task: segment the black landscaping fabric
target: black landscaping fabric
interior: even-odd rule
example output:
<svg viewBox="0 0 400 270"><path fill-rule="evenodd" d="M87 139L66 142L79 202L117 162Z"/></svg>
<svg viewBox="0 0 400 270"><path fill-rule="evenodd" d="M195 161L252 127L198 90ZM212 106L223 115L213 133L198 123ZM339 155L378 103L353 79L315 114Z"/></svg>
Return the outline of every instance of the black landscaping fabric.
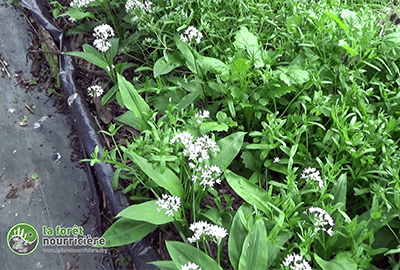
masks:
<svg viewBox="0 0 400 270"><path fill-rule="evenodd" d="M93 119L78 92L74 80L74 66L71 56L59 55L60 74L64 95L70 107L71 115L61 114L55 100L47 96L41 85L28 92L16 84L18 80L13 76L17 71L21 71L21 77L29 77L31 63L26 60L32 38L31 29L23 12L12 5L6 4L7 0L0 0L0 51L2 58L8 62L8 70L10 74L0 79L0 109L2 110L0 122L0 183L1 187L0 204L1 221L3 229L0 233L3 244L0 251L1 269L113 269L109 252L103 253L46 253L40 243L37 250L26 256L18 256L11 252L6 243L7 232L15 223L26 222L34 226L42 237L41 226L54 227L59 226L70 227L76 224L84 227L84 233L96 237L100 236L99 200L96 190L97 185L105 195L114 216L128 205L127 200L120 190L113 192L111 185L114 171L109 164L95 164L94 169L94 178L88 165L79 165L70 158L75 155L72 138L72 127L76 130L82 149L82 156L89 157L97 144L103 150ZM69 51L63 39L64 33L53 24L47 11L40 0L21 0L20 5L25 8L50 32L60 51ZM159 268L146 263L160 259L160 255L143 240L123 248L125 255L130 255L138 270Z"/></svg>

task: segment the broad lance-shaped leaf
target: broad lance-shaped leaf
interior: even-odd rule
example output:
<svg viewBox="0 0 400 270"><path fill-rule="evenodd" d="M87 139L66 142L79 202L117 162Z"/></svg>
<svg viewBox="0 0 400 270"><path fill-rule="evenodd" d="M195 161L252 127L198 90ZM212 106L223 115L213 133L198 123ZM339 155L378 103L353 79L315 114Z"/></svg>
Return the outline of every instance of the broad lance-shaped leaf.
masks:
<svg viewBox="0 0 400 270"><path fill-rule="evenodd" d="M248 204L243 204L238 210L235 215L233 219L230 231L228 242L228 253L229 257L232 267L236 270L238 269L240 255L242 254L243 244L247 236L248 232L247 227L253 211L253 208L247 205Z"/></svg>
<svg viewBox="0 0 400 270"><path fill-rule="evenodd" d="M74 52L64 52L63 54L75 56L82 58L91 63L101 68L105 69L108 65L103 54L93 47L87 44L86 44L82 46L84 52L72 51Z"/></svg>
<svg viewBox="0 0 400 270"><path fill-rule="evenodd" d="M357 263L345 253L338 253L333 260L329 261L326 261L321 258L315 253L314 256L316 261L320 267L324 270L358 270Z"/></svg>
<svg viewBox="0 0 400 270"><path fill-rule="evenodd" d="M121 218L111 225L107 230L102 236L106 241L106 244L103 246L98 245L94 247L113 247L125 245L138 241L146 236L156 228L156 226L152 224L146 222L133 220L125 218Z"/></svg>
<svg viewBox="0 0 400 270"><path fill-rule="evenodd" d="M332 190L332 195L334 196L334 200L332 201L332 205L335 205L339 203L342 205L340 207L343 211L346 207L346 203L347 185L347 175L344 173L340 175Z"/></svg>
<svg viewBox="0 0 400 270"><path fill-rule="evenodd" d="M144 203L132 205L126 208L119 213L118 213L117 217L122 217L138 221L142 221L157 225L165 224L174 221L174 216L168 216L165 209L158 210L158 205L156 204L157 200L153 200ZM178 212L173 212L176 219L179 219Z"/></svg>
<svg viewBox="0 0 400 270"><path fill-rule="evenodd" d="M243 244L243 250L239 262L239 270L260 269L267 269L268 263L268 242L266 230L263 219L258 219L254 224L251 230L248 234Z"/></svg>
<svg viewBox="0 0 400 270"><path fill-rule="evenodd" d="M126 152L126 153L135 164L139 166L142 171L148 176L158 185L164 188L169 191L171 195L177 196L183 198L183 189L182 184L180 180L173 171L166 167L164 173L161 173L159 167L153 168L152 164L142 157L134 153Z"/></svg>
<svg viewBox="0 0 400 270"><path fill-rule="evenodd" d="M137 91L132 84L125 79L121 74L117 74L118 80L118 84L119 88L122 98L123 102L127 108L133 112L137 118L143 119L146 122L151 113L150 108L144 99L139 95Z"/></svg>
<svg viewBox="0 0 400 270"><path fill-rule="evenodd" d="M188 244L180 242L172 241L167 241L166 244L169 254L178 269L181 269L181 266L186 264L189 262L195 263L197 265L202 269L217 270L222 270L221 266L220 266L210 257L200 250Z"/></svg>
<svg viewBox="0 0 400 270"><path fill-rule="evenodd" d="M224 173L226 179L228 183L235 192L243 199L248 203L255 206L258 209L266 213L269 212L270 207L266 203L268 200L268 195L267 191L252 183L245 178L236 174L229 170Z"/></svg>
<svg viewBox="0 0 400 270"><path fill-rule="evenodd" d="M223 169L227 168L239 152L242 146L243 142L244 136L247 132L236 132L218 141L217 144L219 146L220 150L217 155L213 157L211 163L220 167Z"/></svg>
<svg viewBox="0 0 400 270"><path fill-rule="evenodd" d="M180 39L179 35L175 35L174 38L175 43L182 54L184 58L188 68L195 74L199 73L198 72L196 66L196 64L195 57L187 44Z"/></svg>

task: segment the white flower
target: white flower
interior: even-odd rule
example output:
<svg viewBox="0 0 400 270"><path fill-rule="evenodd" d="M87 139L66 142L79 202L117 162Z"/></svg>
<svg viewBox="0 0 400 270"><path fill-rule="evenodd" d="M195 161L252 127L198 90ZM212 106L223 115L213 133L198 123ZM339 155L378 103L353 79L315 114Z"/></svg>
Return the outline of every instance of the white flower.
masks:
<svg viewBox="0 0 400 270"><path fill-rule="evenodd" d="M199 268L199 266L194 263L190 262L189 262L186 264L181 266L181 270L201 270L201 268Z"/></svg>
<svg viewBox="0 0 400 270"><path fill-rule="evenodd" d="M173 137L170 141L170 143L175 143L176 141L180 142L184 145L185 149L183 151L183 155L189 156L188 160L196 160L201 163L205 160L210 159L209 151L214 154L219 150L217 144L213 141L211 139L208 135L204 135L198 138L193 142L193 137L189 132L184 131L184 132L179 133Z"/></svg>
<svg viewBox="0 0 400 270"><path fill-rule="evenodd" d="M213 187L215 183L220 184L221 180L220 175L222 171L221 171L220 167L219 167L215 165L210 166L206 164L205 163L203 167L200 167L196 170L201 172L201 177L200 175L201 180L200 185L202 185L204 190L207 186L212 188ZM197 181L198 177L197 175L192 175L192 181L195 182Z"/></svg>
<svg viewBox="0 0 400 270"><path fill-rule="evenodd" d="M78 21L76 19L72 17L68 17L68 20L72 23L74 23Z"/></svg>
<svg viewBox="0 0 400 270"><path fill-rule="evenodd" d="M180 133L179 133L173 137L170 141L171 144L175 143L176 141L180 142L179 141L186 147L187 147L191 144L192 144L194 138L193 137L191 134L185 131Z"/></svg>
<svg viewBox="0 0 400 270"><path fill-rule="evenodd" d="M275 163L279 163L280 162L280 158L279 157L275 157L273 161Z"/></svg>
<svg viewBox="0 0 400 270"><path fill-rule="evenodd" d="M112 64L110 69L110 66L107 66L106 68L108 72L110 72L112 68L113 69L116 67L113 65Z"/></svg>
<svg viewBox="0 0 400 270"><path fill-rule="evenodd" d="M162 196L162 200L160 197L156 203L160 208L157 209L159 213L162 209L165 209L168 216L173 216L173 211L177 212L178 211L181 204L180 199L180 198L176 196L172 196L167 194L163 194Z"/></svg>
<svg viewBox="0 0 400 270"><path fill-rule="evenodd" d="M199 221L190 225L189 229L194 232L194 236L187 238L190 243L196 242L202 238L202 236L207 237L212 237L215 242L219 244L221 242L222 238L226 237L228 234L226 229L217 225L213 225L208 223L204 221Z"/></svg>
<svg viewBox="0 0 400 270"><path fill-rule="evenodd" d="M102 24L97 26L93 29L94 33L93 35L97 38L105 40L107 40L111 37L115 36L115 34L113 29L110 25L106 24Z"/></svg>
<svg viewBox="0 0 400 270"><path fill-rule="evenodd" d="M324 183L320 175L320 172L315 168L307 168L303 170L301 177L303 179L310 179L314 181L318 182L320 189L323 189L324 185Z"/></svg>
<svg viewBox="0 0 400 270"><path fill-rule="evenodd" d="M99 51L104 52L109 51L107 50L111 47L111 43L109 41L100 39L95 39L93 43L93 44Z"/></svg>
<svg viewBox="0 0 400 270"><path fill-rule="evenodd" d="M84 7L88 5L92 2L96 0L73 0L70 4L71 7L79 8Z"/></svg>
<svg viewBox="0 0 400 270"><path fill-rule="evenodd" d="M312 269L308 262L304 259L303 260L303 256L299 255L294 253L294 254L287 255L285 258L285 261L282 262L282 264L290 269L297 270L312 270Z"/></svg>
<svg viewBox="0 0 400 270"><path fill-rule="evenodd" d="M312 220L313 224L315 227L315 232L316 234L319 230L326 231L331 237L333 233L332 227L335 225L333 220L331 216L323 209L318 207L309 207L305 212L307 215L307 211L312 214Z"/></svg>
<svg viewBox="0 0 400 270"><path fill-rule="evenodd" d="M128 0L125 5L125 7L126 13L130 13L132 10L133 9L137 8L138 9L143 13L147 13L151 12L152 1L146 1L143 3L137 0Z"/></svg>
<svg viewBox="0 0 400 270"><path fill-rule="evenodd" d="M88 94L92 97L100 97L103 93L103 88L101 86L97 85L93 85L93 86L88 87L87 92L88 90Z"/></svg>
<svg viewBox="0 0 400 270"><path fill-rule="evenodd" d="M204 111L197 112L195 115L196 118L209 118L210 116L210 112L207 110L202 110Z"/></svg>
<svg viewBox="0 0 400 270"><path fill-rule="evenodd" d="M201 32L199 32L197 28L193 26L189 26L185 31L183 35L182 33L180 36L180 39L184 42L191 42L195 37L195 41L199 44L201 39L203 36Z"/></svg>
<svg viewBox="0 0 400 270"><path fill-rule="evenodd" d="M111 43L107 40L111 37L115 36L114 29L113 31L112 27L106 24L102 24L94 28L94 32L93 34L96 38L93 43L93 44L98 50L102 52L106 52L111 46Z"/></svg>

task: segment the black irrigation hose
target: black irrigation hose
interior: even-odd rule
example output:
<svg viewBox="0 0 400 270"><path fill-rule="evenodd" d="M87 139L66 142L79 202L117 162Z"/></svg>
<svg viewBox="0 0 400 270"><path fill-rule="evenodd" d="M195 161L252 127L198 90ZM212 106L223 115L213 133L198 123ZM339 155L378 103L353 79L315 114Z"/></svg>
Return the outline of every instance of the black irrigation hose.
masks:
<svg viewBox="0 0 400 270"><path fill-rule="evenodd" d="M60 77L64 91L68 97L68 103L71 107L72 115L77 133L85 152L88 157L93 151L98 144L101 153L103 146L98 134L93 118L90 114L77 90L74 79L75 69L72 57L67 55L61 54L59 58ZM106 163L94 164L94 170L98 180L110 204L114 216L129 205L127 199L120 189L114 192L111 185L113 179L114 171L110 164ZM69 51L69 44L65 44L64 39L64 34L58 27L54 25L51 18L43 4L42 0L21 0L21 6L29 10L34 17L43 25L46 30L50 32L55 42L61 51ZM160 269L155 266L147 264L147 262L161 260L160 255L142 239L132 244L125 246L124 250L129 252L137 269L155 270Z"/></svg>

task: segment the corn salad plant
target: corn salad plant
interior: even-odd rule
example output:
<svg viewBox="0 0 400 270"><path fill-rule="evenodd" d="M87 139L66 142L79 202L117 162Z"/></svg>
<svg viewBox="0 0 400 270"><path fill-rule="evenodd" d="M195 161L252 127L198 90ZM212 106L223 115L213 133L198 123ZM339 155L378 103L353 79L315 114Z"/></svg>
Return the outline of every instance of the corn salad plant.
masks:
<svg viewBox="0 0 400 270"><path fill-rule="evenodd" d="M113 187L118 188L121 179L130 181L124 191L133 203L117 215L119 219L103 234L108 246L118 246L134 242L159 229L175 228L177 239L165 242L171 260L151 262L162 269L375 269L386 268L399 269L400 237L400 156L399 152L400 132L400 70L400 22L395 5L377 1L306 1L300 0L248 1L192 0L144 1L140 0L114 1L103 0L83 1L73 0L70 7L56 6L55 16L67 16L76 21L69 34L88 33L92 40L83 46L83 51L67 53L84 59L105 70L110 78L100 105L116 101L126 111L113 120L140 131L142 135L118 144L114 138L121 126L112 123L108 130L101 131L112 138L115 147L100 153L98 147L87 162L110 162L115 168ZM227 182L236 195L231 198L218 187ZM103 89L94 86L87 90L92 95L101 96ZM203 203L211 198L214 205ZM128 70L135 78L128 79Z"/></svg>

